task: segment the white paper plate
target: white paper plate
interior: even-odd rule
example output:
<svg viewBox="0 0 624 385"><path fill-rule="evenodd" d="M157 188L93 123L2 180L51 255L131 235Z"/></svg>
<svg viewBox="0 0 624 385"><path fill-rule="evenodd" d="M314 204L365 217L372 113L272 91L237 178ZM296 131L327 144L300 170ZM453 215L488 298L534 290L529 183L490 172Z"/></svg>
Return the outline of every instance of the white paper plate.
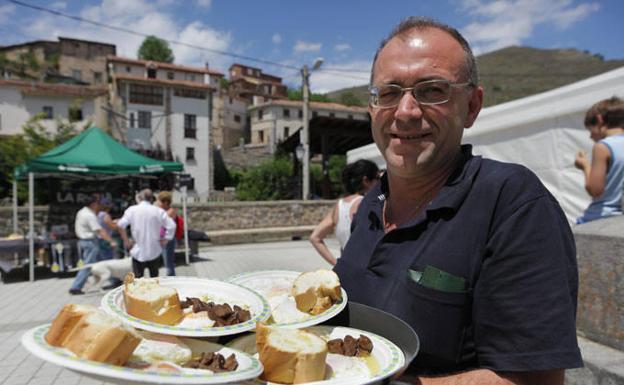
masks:
<svg viewBox="0 0 624 385"><path fill-rule="evenodd" d="M216 351L226 356L234 353L239 364L237 371L214 373L205 370L185 369L181 373L155 372L107 364L79 358L66 349L52 346L47 343L44 338L51 325L47 324L32 329L24 333L22 337L22 344L32 354L43 360L89 376L93 376L103 380L127 381L147 383L170 384L215 384L248 380L256 377L263 372L262 364L258 360L249 355L233 349L205 341L180 338L185 343L194 351Z"/></svg>
<svg viewBox="0 0 624 385"><path fill-rule="evenodd" d="M181 302L187 297L210 296L215 303L221 303L225 302L231 305L245 305L251 313L251 320L230 326L219 327L197 324L190 325L189 320L183 320L180 324L169 326L140 319L126 313L124 302L123 285L109 292L102 298L101 307L106 312L137 328L163 334L192 337L204 337L219 336L235 334L255 329L256 321L264 321L270 317L270 309L266 300L257 293L240 285L221 281L203 279L194 277L176 277L160 277L159 281L162 286L174 287L178 292Z"/></svg>
<svg viewBox="0 0 624 385"><path fill-rule="evenodd" d="M367 336L373 342L373 350L369 358L353 357L347 357L336 354L328 354L326 363L331 370L326 375L334 374L324 381L312 382L308 384L329 385L347 384L356 385L369 384L380 381L393 375L403 368L405 364L404 354L400 348L385 338L372 333L353 328L325 326L315 326L305 329L320 335L326 339L343 338L347 335L357 338L361 335ZM230 342L227 346L257 357L255 341L255 334L240 337ZM372 361L373 366L377 365L373 373L365 371L370 369L365 360ZM274 384L255 379L247 384Z"/></svg>
<svg viewBox="0 0 624 385"><path fill-rule="evenodd" d="M289 293L295 279L301 274L300 272L284 270L267 270L244 273L231 277L227 281L249 288L259 293L266 299L270 306L274 321L271 325L287 328L297 329L311 326L319 324L332 318L341 312L345 307L348 301L346 292L342 288L342 300L331 307L322 313L317 315L312 315L301 312L296 309L296 304L294 298ZM281 313L291 315L294 320L279 319L276 313L281 309L285 310Z"/></svg>

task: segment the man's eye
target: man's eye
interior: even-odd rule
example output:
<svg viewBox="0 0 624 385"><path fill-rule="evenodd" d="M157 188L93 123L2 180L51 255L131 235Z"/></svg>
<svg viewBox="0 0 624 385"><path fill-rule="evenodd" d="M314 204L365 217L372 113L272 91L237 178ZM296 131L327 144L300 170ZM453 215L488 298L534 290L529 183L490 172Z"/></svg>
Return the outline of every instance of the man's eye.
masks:
<svg viewBox="0 0 624 385"><path fill-rule="evenodd" d="M379 96L385 98L394 97L400 94L402 92L398 89L393 87L386 87L388 88L383 88L379 90Z"/></svg>
<svg viewBox="0 0 624 385"><path fill-rule="evenodd" d="M418 95L425 98L437 98L442 97L446 95L446 90L444 87L436 85L428 85L423 87L422 87L417 90Z"/></svg>

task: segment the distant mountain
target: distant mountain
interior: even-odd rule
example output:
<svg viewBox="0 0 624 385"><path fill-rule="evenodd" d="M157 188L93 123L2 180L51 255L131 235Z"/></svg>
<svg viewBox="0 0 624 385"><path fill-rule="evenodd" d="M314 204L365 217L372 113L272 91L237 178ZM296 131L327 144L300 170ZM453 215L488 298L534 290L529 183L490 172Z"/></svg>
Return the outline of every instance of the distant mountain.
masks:
<svg viewBox="0 0 624 385"><path fill-rule="evenodd" d="M481 82L485 90L485 106L490 106L546 91L612 70L624 66L624 60L605 60L601 55L573 49L541 49L513 46L485 54L477 57L480 74ZM367 85L334 91L326 95L335 102L351 101L347 104L355 104L356 100L362 105L366 105L367 97Z"/></svg>

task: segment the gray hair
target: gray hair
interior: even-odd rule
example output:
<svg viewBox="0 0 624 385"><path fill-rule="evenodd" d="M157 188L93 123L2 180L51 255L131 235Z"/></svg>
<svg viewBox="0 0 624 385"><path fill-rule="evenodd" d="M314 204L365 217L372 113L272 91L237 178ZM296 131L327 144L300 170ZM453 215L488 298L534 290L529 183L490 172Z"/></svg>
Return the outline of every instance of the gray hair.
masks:
<svg viewBox="0 0 624 385"><path fill-rule="evenodd" d="M138 203L142 201L152 202L154 201L154 197L153 193L151 189L144 189L137 193L135 198L137 202Z"/></svg>
<svg viewBox="0 0 624 385"><path fill-rule="evenodd" d="M381 43L375 54L371 69L370 85L373 86L374 70L376 61L381 51L392 38L405 34L412 30L423 31L429 29L438 29L447 33L457 41L461 46L465 54L467 76L471 84L475 86L479 84L478 70L476 60L468 42L465 39L456 29L431 18L411 16L401 21Z"/></svg>

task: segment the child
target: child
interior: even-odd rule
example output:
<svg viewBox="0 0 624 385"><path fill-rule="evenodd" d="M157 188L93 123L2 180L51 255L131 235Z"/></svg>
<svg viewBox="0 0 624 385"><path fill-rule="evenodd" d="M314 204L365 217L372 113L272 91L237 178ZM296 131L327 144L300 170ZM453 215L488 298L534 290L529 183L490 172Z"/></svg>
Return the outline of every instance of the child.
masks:
<svg viewBox="0 0 624 385"><path fill-rule="evenodd" d="M586 113L584 124L590 132L590 137L595 143L592 150L592 159L591 166L583 151L578 152L574 163L576 167L584 172L585 180L585 188L592 197L592 201L581 217L577 218L577 224L611 216L622 214L621 200L624 183L624 100L614 96L594 104Z"/></svg>

